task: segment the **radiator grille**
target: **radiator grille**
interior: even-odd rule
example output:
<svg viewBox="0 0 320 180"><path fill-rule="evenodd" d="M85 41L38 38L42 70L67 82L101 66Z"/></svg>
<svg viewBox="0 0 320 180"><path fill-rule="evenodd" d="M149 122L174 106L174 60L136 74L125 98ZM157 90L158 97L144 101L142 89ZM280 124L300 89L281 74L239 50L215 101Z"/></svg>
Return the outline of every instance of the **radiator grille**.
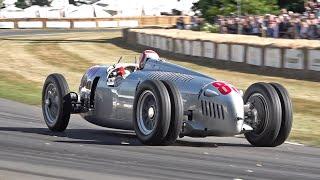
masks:
<svg viewBox="0 0 320 180"><path fill-rule="evenodd" d="M225 115L224 108L222 105L207 101L203 100L201 100L201 104L202 112L203 115L208 117L212 117L216 119L225 119Z"/></svg>

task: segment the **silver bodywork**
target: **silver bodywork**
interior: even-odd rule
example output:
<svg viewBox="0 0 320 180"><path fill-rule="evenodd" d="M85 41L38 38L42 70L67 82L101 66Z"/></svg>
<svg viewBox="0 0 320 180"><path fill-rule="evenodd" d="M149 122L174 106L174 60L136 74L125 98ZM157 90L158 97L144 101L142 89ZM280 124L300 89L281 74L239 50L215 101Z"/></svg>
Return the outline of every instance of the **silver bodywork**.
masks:
<svg viewBox="0 0 320 180"><path fill-rule="evenodd" d="M179 89L183 99L185 117L181 134L187 136L200 137L212 135L219 136L230 136L241 133L243 127L245 127L244 120L244 105L242 95L236 90L232 90L228 95L224 95L216 88L211 84L217 80L207 76L180 66L169 63L164 61L149 59L142 70L137 70L133 72L125 78L115 83L110 81L109 76L110 72L118 65L110 66L95 66L90 68L83 77L79 89L79 99L87 109L86 113L81 113L82 117L94 124L111 128L126 129L133 129L132 117L133 109L133 104L136 91L139 84L145 80L150 79L167 80L173 82ZM123 64L133 67L138 65ZM234 86L227 84L231 87Z"/></svg>

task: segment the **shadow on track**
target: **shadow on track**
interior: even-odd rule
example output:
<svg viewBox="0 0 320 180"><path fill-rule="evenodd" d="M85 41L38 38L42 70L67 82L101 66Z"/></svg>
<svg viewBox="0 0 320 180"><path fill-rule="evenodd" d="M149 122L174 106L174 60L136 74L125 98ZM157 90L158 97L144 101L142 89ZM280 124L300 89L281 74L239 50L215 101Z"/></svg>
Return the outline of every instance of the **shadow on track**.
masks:
<svg viewBox="0 0 320 180"><path fill-rule="evenodd" d="M144 146L136 137L133 131L116 130L86 129L68 129L64 132L53 132L45 128L33 128L11 127L0 127L0 131L17 132L35 134L51 136L56 136L60 139L53 142L69 143L74 144L84 144L105 145L111 145L134 146ZM224 143L204 142L194 142L182 140L177 140L177 142L171 146L197 147L212 147L216 148L220 146L248 147L252 147L251 145L247 144Z"/></svg>

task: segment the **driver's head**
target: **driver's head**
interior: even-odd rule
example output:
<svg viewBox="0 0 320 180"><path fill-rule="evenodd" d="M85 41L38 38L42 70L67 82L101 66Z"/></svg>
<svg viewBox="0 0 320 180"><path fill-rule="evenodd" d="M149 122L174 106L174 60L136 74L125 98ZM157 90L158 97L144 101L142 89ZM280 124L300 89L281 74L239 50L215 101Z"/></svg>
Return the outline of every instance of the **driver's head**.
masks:
<svg viewBox="0 0 320 180"><path fill-rule="evenodd" d="M155 51L151 50L146 50L142 52L139 59L139 69L143 69L146 62L149 58L154 59L158 59L160 58L158 54Z"/></svg>
<svg viewBox="0 0 320 180"><path fill-rule="evenodd" d="M117 73L119 76L124 76L126 74L125 69L125 68L121 66L121 67L118 68Z"/></svg>

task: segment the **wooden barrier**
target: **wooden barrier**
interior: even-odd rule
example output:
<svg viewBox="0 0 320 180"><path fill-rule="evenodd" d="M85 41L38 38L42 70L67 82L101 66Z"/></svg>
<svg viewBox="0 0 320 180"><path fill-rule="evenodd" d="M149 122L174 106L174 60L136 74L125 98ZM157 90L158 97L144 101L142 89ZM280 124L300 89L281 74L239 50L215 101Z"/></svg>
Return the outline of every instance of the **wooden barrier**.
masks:
<svg viewBox="0 0 320 180"><path fill-rule="evenodd" d="M12 29L17 28L99 28L122 27L134 27L157 26L170 26L175 25L176 21L181 16L141 16L137 17L122 17L100 18L4 18L0 19L0 28ZM182 16L186 23L190 23L190 17L186 16Z"/></svg>

